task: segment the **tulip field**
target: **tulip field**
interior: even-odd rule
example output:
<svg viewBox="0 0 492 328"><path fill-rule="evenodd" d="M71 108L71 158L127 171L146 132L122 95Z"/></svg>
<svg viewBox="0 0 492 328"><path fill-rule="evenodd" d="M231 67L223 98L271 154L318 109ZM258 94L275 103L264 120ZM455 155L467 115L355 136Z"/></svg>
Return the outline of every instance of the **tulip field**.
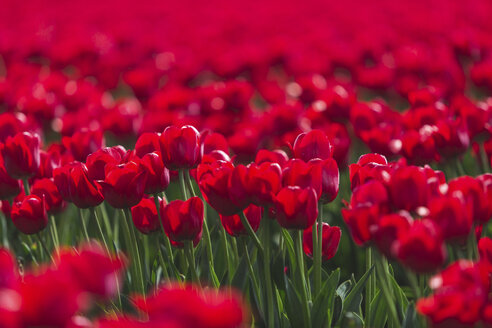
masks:
<svg viewBox="0 0 492 328"><path fill-rule="evenodd" d="M0 328L262 328L356 327L367 328L492 328L492 2L488 0L370 0L135 1L131 0L0 0Z"/></svg>

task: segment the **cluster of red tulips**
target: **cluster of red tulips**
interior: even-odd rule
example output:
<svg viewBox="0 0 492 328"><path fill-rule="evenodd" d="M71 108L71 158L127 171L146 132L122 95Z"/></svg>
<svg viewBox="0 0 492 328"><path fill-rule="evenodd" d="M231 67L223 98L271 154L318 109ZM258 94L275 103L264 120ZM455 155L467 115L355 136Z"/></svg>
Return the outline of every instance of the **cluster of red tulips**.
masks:
<svg viewBox="0 0 492 328"><path fill-rule="evenodd" d="M338 1L309 0L301 4L294 0L208 1L185 0L171 3L123 1L4 1L0 15L0 244L0 328L220 327L492 327L491 275L492 271L492 175L490 171L492 148L492 3L486 0L448 1Z"/></svg>

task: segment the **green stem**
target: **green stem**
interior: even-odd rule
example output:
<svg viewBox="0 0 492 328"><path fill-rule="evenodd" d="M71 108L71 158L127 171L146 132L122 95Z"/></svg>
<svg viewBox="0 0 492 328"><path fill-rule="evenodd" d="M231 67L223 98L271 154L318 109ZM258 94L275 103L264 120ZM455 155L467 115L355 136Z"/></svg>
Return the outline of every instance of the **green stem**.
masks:
<svg viewBox="0 0 492 328"><path fill-rule="evenodd" d="M30 189L28 179L22 179L24 190L26 196L30 194Z"/></svg>
<svg viewBox="0 0 492 328"><path fill-rule="evenodd" d="M473 260L477 259L478 258L477 243L476 239L475 230L473 226L472 228L469 237L467 241L467 249L468 259Z"/></svg>
<svg viewBox="0 0 492 328"><path fill-rule="evenodd" d="M179 170L179 180L181 191L182 191L183 199L186 200L190 197L188 197L187 189L185 184L184 173L186 171L182 170Z"/></svg>
<svg viewBox="0 0 492 328"><path fill-rule="evenodd" d="M400 322L396 311L394 295L388 285L390 282L391 277L389 277L389 272L385 267L385 263L382 262L386 260L379 254L377 254L375 263L376 267L377 276L379 279L379 283L389 309L389 319L392 323L392 327L400 327Z"/></svg>
<svg viewBox="0 0 492 328"><path fill-rule="evenodd" d="M136 260L137 265L137 269L139 276L141 284L142 291L142 295L145 295L145 282L143 272L143 268L140 254L139 247L135 232L135 228L133 224L132 223L130 209L126 208L124 211L130 227L130 232L132 240L134 244L136 259L134 259L134 261Z"/></svg>
<svg viewBox="0 0 492 328"><path fill-rule="evenodd" d="M313 237L313 254L314 276L314 294L316 295L321 289L322 252L322 226L323 206L320 202L319 207L319 214L317 219L317 223L312 227Z"/></svg>
<svg viewBox="0 0 492 328"><path fill-rule="evenodd" d="M483 173L487 173L490 172L489 159L486 152L485 147L483 142L481 143L480 144L480 156L482 164L483 172Z"/></svg>
<svg viewBox="0 0 492 328"><path fill-rule="evenodd" d="M162 234L163 239L164 237L164 242L166 250L167 259L170 264L172 268L171 268L174 273L175 277L178 281L182 281L178 270L175 266L174 263L174 258L171 244L169 239L166 233L165 232L161 216L159 199L158 198L158 194L154 194L154 200L160 225ZM159 249L162 256L162 251L159 246ZM158 244L160 245L159 241L157 240Z"/></svg>
<svg viewBox="0 0 492 328"><path fill-rule="evenodd" d="M220 228L221 232L222 246L224 251L224 255L226 260L228 271L227 275L228 277L228 281L229 285L232 285L233 273L234 270L232 264L229 254L228 247L227 237L227 233L223 227Z"/></svg>
<svg viewBox="0 0 492 328"><path fill-rule="evenodd" d="M50 258L51 262L54 262L54 260L51 253L48 250L48 249L41 236L40 233L36 233L35 235L39 242L42 247L43 250L46 255Z"/></svg>
<svg viewBox="0 0 492 328"><path fill-rule="evenodd" d="M153 238L157 248L158 248L158 251L157 251L159 259L163 272L164 277L168 280L169 279L169 275L165 261L163 257L162 250L160 246L159 236L158 235L154 235Z"/></svg>
<svg viewBox="0 0 492 328"><path fill-rule="evenodd" d="M127 246L131 255L132 282L135 292L139 287L142 295L145 295L145 288L144 284L142 271L140 265L140 257L137 250L136 245L136 241L130 230L129 223L130 218L126 213L125 209L121 209L124 232Z"/></svg>
<svg viewBox="0 0 492 328"><path fill-rule="evenodd" d="M272 282L270 257L271 245L270 225L271 223L268 218L263 218L264 225L263 234L263 238L264 252L262 253L263 263L264 276L265 282L267 305L267 317L268 327L274 327L275 323L274 311L275 311L274 307L273 292Z"/></svg>
<svg viewBox="0 0 492 328"><path fill-rule="evenodd" d="M207 213L207 205L204 201L204 220L203 225L204 237L207 255L209 263L209 267L211 271L214 270L214 262L212 246L208 224ZM189 171L184 172L185 176L185 180L189 189L190 192L193 197L196 197L197 195L194 190ZM212 276L212 271L211 274Z"/></svg>
<svg viewBox="0 0 492 328"><path fill-rule="evenodd" d="M192 277L192 281L199 287L201 287L197 271L196 270L195 262L193 245L193 241L186 241L184 242L185 246L185 251L188 262L189 268L191 272Z"/></svg>
<svg viewBox="0 0 492 328"><path fill-rule="evenodd" d="M366 288L365 312L365 319L364 317L365 322L369 322L370 320L369 319L372 314L370 311L370 305L372 301L374 298L376 290L376 279L374 272L372 272L369 277L368 280ZM373 265L372 256L372 251L371 247L367 247L366 250L366 271L370 270Z"/></svg>
<svg viewBox="0 0 492 328"><path fill-rule="evenodd" d="M262 254L264 250L262 244L254 231L251 226L244 213L244 212L241 211L239 214L241 221L243 225L247 231L249 235L253 240L256 246Z"/></svg>
<svg viewBox="0 0 492 328"><path fill-rule="evenodd" d="M249 253L246 240L241 237L240 242L247 262L250 279L256 294L259 303L258 306L259 309L263 310L263 304L259 286L256 276Z"/></svg>
<svg viewBox="0 0 492 328"><path fill-rule="evenodd" d="M84 235L87 242L91 241L90 240L90 239L87 228L85 220L83 216L83 213L81 208L79 208L79 217L82 224L83 230Z"/></svg>
<svg viewBox="0 0 492 328"><path fill-rule="evenodd" d="M295 241L296 245L296 254L298 265L299 283L299 287L302 299L304 316L304 327L312 327L310 314L309 303L307 292L307 284L305 276L304 265L304 261L302 245L302 230L297 230L299 231L295 231L296 236Z"/></svg>
<svg viewBox="0 0 492 328"><path fill-rule="evenodd" d="M94 217L100 234L107 253L110 254L111 254L109 247L104 234L102 230L102 226L101 225L99 216L97 214L95 207L92 207L91 210Z"/></svg>

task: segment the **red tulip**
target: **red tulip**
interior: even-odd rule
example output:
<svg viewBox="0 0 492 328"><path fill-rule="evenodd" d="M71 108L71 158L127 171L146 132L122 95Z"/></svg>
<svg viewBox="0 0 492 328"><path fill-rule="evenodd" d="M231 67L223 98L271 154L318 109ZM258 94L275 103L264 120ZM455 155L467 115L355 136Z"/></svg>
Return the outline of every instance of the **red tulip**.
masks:
<svg viewBox="0 0 492 328"><path fill-rule="evenodd" d="M322 227L322 256L323 260L327 261L335 256L336 252L337 252L341 236L341 229L336 226L331 226L327 223L323 222ZM303 235L303 249L306 254L311 257L313 256L313 227L317 227L317 224L304 230Z"/></svg>
<svg viewBox="0 0 492 328"><path fill-rule="evenodd" d="M142 158L145 154L155 152L157 151L160 152L160 144L159 137L160 139L160 134L156 133L150 133L146 132L148 133L143 133L137 140L135 147L136 156Z"/></svg>
<svg viewBox="0 0 492 328"><path fill-rule="evenodd" d="M55 184L52 179L45 178L43 179L37 179L31 187L31 194L36 195L40 198L44 197L46 209L47 213L55 213L59 211L63 208L63 200Z"/></svg>
<svg viewBox="0 0 492 328"><path fill-rule="evenodd" d="M490 285L489 279L482 274L479 265L467 260L459 260L448 267L439 274L432 277L428 283L433 290L433 294L426 298L420 299L417 303L417 310L423 315L428 316L434 327L471 327L476 325L480 320L482 316L482 310L487 302Z"/></svg>
<svg viewBox="0 0 492 328"><path fill-rule="evenodd" d="M283 186L298 186L302 188L306 188L310 187L314 189L319 200L321 196L322 180L322 167L320 162L310 161L307 163L302 160L298 159L293 159L288 162L285 166L282 173Z"/></svg>
<svg viewBox="0 0 492 328"><path fill-rule="evenodd" d="M87 167L82 163L72 163L70 167L68 183L70 199L78 208L87 208L94 207L102 203L104 199L102 192L102 189L99 183L89 178Z"/></svg>
<svg viewBox="0 0 492 328"><path fill-rule="evenodd" d="M332 157L332 147L330 143L326 134L319 130L313 130L309 132L301 134L296 138L294 145L294 151L295 157L303 160L307 162L312 159L319 158L323 160Z"/></svg>
<svg viewBox="0 0 492 328"><path fill-rule="evenodd" d="M0 200L5 200L10 199L14 197L20 193L21 189L21 181L13 178L9 175L8 175L4 166L2 158L0 154Z"/></svg>
<svg viewBox="0 0 492 328"><path fill-rule="evenodd" d="M461 193L464 198L464 201L469 204L472 212L471 214L474 222L481 223L487 223L491 216L490 207L487 195L479 180L468 176L463 176L452 180L448 184L448 194L452 195L456 193Z"/></svg>
<svg viewBox="0 0 492 328"><path fill-rule="evenodd" d="M205 131L207 132L201 134L200 138L201 150L201 156L205 155L217 150L223 152L227 154L229 153L229 147L226 138L222 134L218 133L209 132Z"/></svg>
<svg viewBox="0 0 492 328"><path fill-rule="evenodd" d="M91 130L83 129L76 132L70 137L64 137L62 141L66 148L70 150L76 160L81 162L85 161L88 155L95 152L104 146L104 139L103 134L101 130Z"/></svg>
<svg viewBox="0 0 492 328"><path fill-rule="evenodd" d="M193 126L184 126L180 128L174 126L170 126L165 129L160 138L160 145L162 157L165 166L171 170L188 169L195 167L200 162L200 146L199 142L200 134Z"/></svg>
<svg viewBox="0 0 492 328"><path fill-rule="evenodd" d="M144 193L146 178L145 172L141 171L138 164L132 161L126 163L110 167L106 166L107 173L104 181L99 181L99 183L102 187L102 193L106 201L115 208L130 208L138 204L142 198Z"/></svg>
<svg viewBox="0 0 492 328"><path fill-rule="evenodd" d="M418 167L412 166L405 166L397 169L392 173L389 185L389 189L393 205L394 204L398 209L403 209L408 211L415 210L417 207L426 205L429 197L429 189L427 183L427 179L424 170Z"/></svg>
<svg viewBox="0 0 492 328"><path fill-rule="evenodd" d="M124 258L120 255L114 258L110 257L101 245L95 243L83 245L77 251L69 250L62 251L57 261L57 270L64 273L73 278L75 284L82 290L103 298L110 298L115 296L122 284L123 270L126 264Z"/></svg>
<svg viewBox="0 0 492 328"><path fill-rule="evenodd" d="M371 227L371 231L372 239L382 254L389 258L393 258L392 247L394 242L407 233L410 228L412 222L412 218L408 212L402 211L400 213L388 214L381 217L376 224Z"/></svg>
<svg viewBox="0 0 492 328"><path fill-rule="evenodd" d="M202 200L197 197L193 197L185 201L179 200L175 200L169 203L168 205L161 207L161 213L162 221L166 234L174 241L180 242L185 241L193 241L202 231L204 216L204 209Z"/></svg>
<svg viewBox="0 0 492 328"><path fill-rule="evenodd" d="M216 161L210 164L200 164L197 169L197 180L201 191L206 201L220 214L230 216L238 213L242 210L232 202L228 186L229 178L234 167L232 163L223 161Z"/></svg>
<svg viewBox="0 0 492 328"><path fill-rule="evenodd" d="M319 195L320 199L323 203L329 203L333 201L337 197L339 189L340 177L337 163L334 159L331 158L324 160L315 159L310 161L310 163L317 164L321 165L321 195Z"/></svg>
<svg viewBox="0 0 492 328"><path fill-rule="evenodd" d="M237 237L241 235L249 235L246 229L243 225L239 214L228 216L220 215L220 219L223 226L227 233L232 236ZM251 226L255 232L258 230L262 216L263 208L252 204L246 208L243 212Z"/></svg>
<svg viewBox="0 0 492 328"><path fill-rule="evenodd" d="M300 229L304 230L313 225L318 215L317 198L315 190L311 188L302 189L302 188L295 186L288 186L280 190L275 199L276 211L276 219L283 228L288 229Z"/></svg>
<svg viewBox="0 0 492 328"><path fill-rule="evenodd" d="M361 205L353 208L346 209L342 209L341 213L350 231L352 237L354 241L357 245L363 245L367 243L371 240L372 236L373 226L375 226L379 217L380 213L378 206L366 204Z"/></svg>
<svg viewBox="0 0 492 328"><path fill-rule="evenodd" d="M487 237L484 237L479 239L478 244L478 249L480 256L480 264L488 273L492 273L492 239Z"/></svg>
<svg viewBox="0 0 492 328"><path fill-rule="evenodd" d="M154 198L142 198L142 200L136 205L131 208L132 219L135 226L140 232L144 234L149 234L158 231L160 228L160 224ZM159 200L160 204L163 201ZM164 206L166 204L161 204Z"/></svg>
<svg viewBox="0 0 492 328"><path fill-rule="evenodd" d="M426 273L434 271L442 266L446 258L446 249L444 245L441 233L435 223L427 219L415 220L406 234L402 234L393 245L393 252L400 262L414 271L418 273Z"/></svg>
<svg viewBox="0 0 492 328"><path fill-rule="evenodd" d="M24 234L34 234L39 232L45 228L48 224L48 218L45 206L44 198L41 198L35 195L28 195L20 202L14 203L11 210L11 218L15 226Z"/></svg>
<svg viewBox="0 0 492 328"><path fill-rule="evenodd" d="M349 166L349 170L351 185L351 189L354 190L355 188L371 179L375 179L382 182L389 179L389 170L388 163L385 156L378 154L366 154L361 156L356 164L352 164Z"/></svg>
<svg viewBox="0 0 492 328"><path fill-rule="evenodd" d="M126 153L126 149L121 146L116 146L114 147L107 147L99 149L95 152L87 156L86 164L88 169L88 176L93 180L104 180L105 176L105 167L109 164L113 165L117 165L121 163Z"/></svg>
<svg viewBox="0 0 492 328"><path fill-rule="evenodd" d="M3 146L1 147L0 151L3 158L5 168L7 172L12 178L19 179L23 179L28 178L34 175L38 172L40 164L40 152L39 147L40 143L40 139L37 134L33 134L26 132L16 134L14 137L8 137Z"/></svg>
<svg viewBox="0 0 492 328"><path fill-rule="evenodd" d="M257 165L253 163L249 165L248 170L248 188L252 202L259 206L270 206L274 204L275 195L278 193L282 186L281 184L282 180L282 171L280 165L277 163L264 162L263 164Z"/></svg>
<svg viewBox="0 0 492 328"><path fill-rule="evenodd" d="M228 184L229 194L230 200L238 209L243 210L251 204L252 200L249 188L249 171L247 167L243 165L238 165L232 169L229 177Z"/></svg>
<svg viewBox="0 0 492 328"><path fill-rule="evenodd" d="M466 204L462 196L457 195L455 196L445 196L431 199L429 203L429 213L427 218L435 222L440 227L443 234L443 238L448 241L464 242L471 232L473 223L473 219L471 215L470 206Z"/></svg>
<svg viewBox="0 0 492 328"><path fill-rule="evenodd" d="M262 149L257 152L255 159L255 164L260 165L265 162L274 163L279 164L282 169L287 162L289 158L285 152L279 149L271 151L263 149Z"/></svg>
<svg viewBox="0 0 492 328"><path fill-rule="evenodd" d="M142 171L146 172L147 180L146 178L145 193L148 194L155 194L164 191L168 187L170 180L170 174L169 170L165 167L158 152L152 152L144 155L139 162L140 167Z"/></svg>

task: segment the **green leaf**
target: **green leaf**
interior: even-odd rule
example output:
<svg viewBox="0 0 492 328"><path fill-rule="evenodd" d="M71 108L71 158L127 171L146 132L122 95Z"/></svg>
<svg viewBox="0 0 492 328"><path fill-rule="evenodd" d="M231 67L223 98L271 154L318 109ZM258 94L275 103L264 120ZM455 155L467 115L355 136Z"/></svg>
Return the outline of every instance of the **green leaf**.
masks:
<svg viewBox="0 0 492 328"><path fill-rule="evenodd" d="M350 280L348 280L339 285L341 286L339 286L336 291L336 292L339 297L344 301L349 292L351 288L352 284Z"/></svg>
<svg viewBox="0 0 492 328"><path fill-rule="evenodd" d="M375 296L370 305L371 320L368 323L368 327L384 327L387 320L387 311L385 299L381 291L382 290L378 290Z"/></svg>
<svg viewBox="0 0 492 328"><path fill-rule="evenodd" d="M336 294L336 290L340 277L340 270L339 268L334 271L324 283L313 303L312 312L312 321L321 327L325 327L328 318L328 313L333 313L333 307L334 299Z"/></svg>
<svg viewBox="0 0 492 328"><path fill-rule="evenodd" d="M396 281L392 274L391 276L390 274L390 278L393 289L393 291L395 295L396 304L396 309L398 313L398 315L400 319L404 318L405 312L407 310L409 302L405 294L405 293Z"/></svg>
<svg viewBox="0 0 492 328"><path fill-rule="evenodd" d="M402 325L402 328L414 328L419 327L421 326L416 313L415 310L415 306L413 302L410 302L408 306L405 315Z"/></svg>
<svg viewBox="0 0 492 328"><path fill-rule="evenodd" d="M291 280L285 276L286 293L286 297L285 308L288 315L289 320L292 327L303 327L303 319L304 321L302 310L302 305L299 294L298 294L293 285Z"/></svg>
<svg viewBox="0 0 492 328"><path fill-rule="evenodd" d="M284 240L287 246L287 250L289 257L291 268L291 272L295 272L296 269L295 264L297 263L295 255L294 247L294 243L292 238L288 231L287 230L282 228L281 230L284 238Z"/></svg>
<svg viewBox="0 0 492 328"><path fill-rule="evenodd" d="M371 273L374 269L373 265L361 278L357 283L350 291L343 301L343 312L350 311L355 312L360 305L360 300L361 302L363 288L369 277ZM359 304L359 306L356 305Z"/></svg>

